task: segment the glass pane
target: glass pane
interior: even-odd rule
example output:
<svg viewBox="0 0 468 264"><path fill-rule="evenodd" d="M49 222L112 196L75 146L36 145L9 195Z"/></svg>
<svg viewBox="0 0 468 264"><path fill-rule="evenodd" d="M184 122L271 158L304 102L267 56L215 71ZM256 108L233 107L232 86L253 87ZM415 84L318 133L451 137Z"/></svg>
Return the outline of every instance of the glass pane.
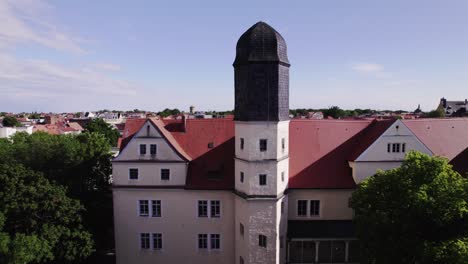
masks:
<svg viewBox="0 0 468 264"><path fill-rule="evenodd" d="M316 253L315 242L311 241L304 241L303 244L303 262L306 263L310 263L315 262L315 257Z"/></svg>

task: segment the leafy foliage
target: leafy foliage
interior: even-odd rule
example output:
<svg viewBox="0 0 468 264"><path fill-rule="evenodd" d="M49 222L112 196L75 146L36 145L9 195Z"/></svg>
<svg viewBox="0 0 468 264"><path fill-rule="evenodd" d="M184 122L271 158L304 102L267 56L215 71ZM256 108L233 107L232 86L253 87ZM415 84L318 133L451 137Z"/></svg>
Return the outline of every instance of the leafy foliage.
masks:
<svg viewBox="0 0 468 264"><path fill-rule="evenodd" d="M110 190L111 158L109 142L104 135L97 133L83 133L79 135L52 135L45 133L37 132L30 135L23 133L17 133L9 140L0 140L0 164L20 163L25 167L41 174L50 182L66 187L68 196L75 199L79 200L86 210L80 212L85 228L91 232L98 252L113 248L112 205L112 195Z"/></svg>
<svg viewBox="0 0 468 264"><path fill-rule="evenodd" d="M433 110L427 113L427 117L432 118L441 118L445 117L445 112L443 108L437 108L439 109Z"/></svg>
<svg viewBox="0 0 468 264"><path fill-rule="evenodd" d="M462 177L454 171L445 159L437 157L433 157L417 152L410 152L407 156L401 167L387 171L380 171L360 184L350 200L350 205L355 211L355 220L357 227L358 236L361 241L364 255L368 257L367 263L412 263L446 263L457 264L468 263L468 180Z"/></svg>
<svg viewBox="0 0 468 264"><path fill-rule="evenodd" d="M80 214L84 209L77 200L67 197L65 187L52 184L39 173L18 164L0 164L0 171L0 219L0 263L65 263L83 259L90 255L93 251L93 244L90 233L85 230L82 224L82 219Z"/></svg>
<svg viewBox="0 0 468 264"><path fill-rule="evenodd" d="M176 115L180 114L180 110L176 108L174 109L169 109L167 108L162 111L157 113L157 115L161 116L162 117L166 117L172 115Z"/></svg>
<svg viewBox="0 0 468 264"><path fill-rule="evenodd" d="M378 112L377 111L369 109L364 109L344 110L342 109L337 106L333 106L325 109L291 109L290 112L293 116L303 116L307 115L308 112L321 112L323 113L325 118L330 117L332 117L336 119L348 117L354 117L362 115L366 115L374 113Z"/></svg>
<svg viewBox="0 0 468 264"><path fill-rule="evenodd" d="M85 127L87 132L91 132L92 133L94 132L99 133L105 136L108 140L110 145L113 146L117 146L117 142L120 135L117 129L113 128L110 124L106 123L104 120L100 118L95 118L97 119L92 119Z"/></svg>
<svg viewBox="0 0 468 264"><path fill-rule="evenodd" d="M5 116L2 122L3 126L8 127L19 127L23 125L13 116Z"/></svg>

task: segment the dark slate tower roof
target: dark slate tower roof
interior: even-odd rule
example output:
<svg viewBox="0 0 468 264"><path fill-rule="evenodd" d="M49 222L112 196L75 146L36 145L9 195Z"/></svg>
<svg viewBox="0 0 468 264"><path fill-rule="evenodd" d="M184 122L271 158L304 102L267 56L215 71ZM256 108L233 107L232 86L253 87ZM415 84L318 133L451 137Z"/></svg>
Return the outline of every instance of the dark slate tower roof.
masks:
<svg viewBox="0 0 468 264"><path fill-rule="evenodd" d="M258 22L244 33L240 38L237 43L235 60L233 64L235 71L235 120L240 121L280 121L289 120L289 61L287 55L287 50L285 40L275 29L263 22Z"/></svg>
<svg viewBox="0 0 468 264"><path fill-rule="evenodd" d="M287 47L284 38L272 27L264 22L258 22L246 31L240 38L237 43L236 50L236 57L234 62L234 66L237 65L255 62L279 62L283 64L289 65L287 54Z"/></svg>

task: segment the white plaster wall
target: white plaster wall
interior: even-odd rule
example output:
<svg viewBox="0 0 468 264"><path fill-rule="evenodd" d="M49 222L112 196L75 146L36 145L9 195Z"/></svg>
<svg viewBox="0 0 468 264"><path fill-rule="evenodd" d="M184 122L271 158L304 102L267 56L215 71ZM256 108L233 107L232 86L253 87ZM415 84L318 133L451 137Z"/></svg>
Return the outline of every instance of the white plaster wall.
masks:
<svg viewBox="0 0 468 264"><path fill-rule="evenodd" d="M354 180L357 184L361 182L367 178L374 175L377 171L378 170L389 170L401 166L402 162L400 161L388 161L386 162L350 162L350 166L352 167L353 171L353 176Z"/></svg>
<svg viewBox="0 0 468 264"><path fill-rule="evenodd" d="M183 159L178 155L164 138L143 138L133 137L127 145L122 151L116 159L117 160L152 160L175 161L182 161ZM140 155L139 144L147 144L147 150L146 155ZM157 144L157 153L154 157L150 153L150 144Z"/></svg>
<svg viewBox="0 0 468 264"><path fill-rule="evenodd" d="M113 162L112 166L113 170L112 177L113 175L113 185L158 185L162 186L167 185L185 185L187 172L187 163L166 163L134 162ZM138 180L129 180L129 168L139 168L139 176ZM161 169L170 169L170 180L161 180Z"/></svg>
<svg viewBox="0 0 468 264"><path fill-rule="evenodd" d="M427 154L432 155L432 152L409 130L406 125L399 120L390 126L384 134L380 137L365 151L355 160L358 161L399 161L404 160L405 154L411 150L416 150ZM406 153L401 152L397 153L389 152L387 150L387 143L406 143Z"/></svg>
<svg viewBox="0 0 468 264"><path fill-rule="evenodd" d="M235 127L236 145L235 149L236 157L247 160L279 159L280 159L288 155L289 139L288 140L289 132L289 121L273 122L251 122L235 121ZM259 139L267 139L267 151L263 152L260 152L259 145ZM244 137L244 149L240 150L240 139ZM282 150L281 139L285 137L285 148L284 153Z"/></svg>
<svg viewBox="0 0 468 264"><path fill-rule="evenodd" d="M158 132L156 128L151 122L147 120L141 128L135 135L135 137L162 137L160 133ZM149 134L148 131L148 125L149 127Z"/></svg>
<svg viewBox="0 0 468 264"><path fill-rule="evenodd" d="M250 195L278 195L283 193L288 183L288 179L289 159L287 158L278 162L274 160L270 161L257 162L253 161L246 161L238 159L235 160L235 170L236 180L235 185L237 190ZM259 174L267 174L267 185L259 185ZM244 172L244 182L240 182L240 172ZM285 172L284 182L281 179L281 172Z"/></svg>
<svg viewBox="0 0 468 264"><path fill-rule="evenodd" d="M284 221L281 221L280 210L281 204L281 200L246 200L236 195L235 202L236 213L235 222L236 264L241 256L244 258L245 264L281 263L280 260L281 253L286 251L279 249L279 239L281 232L285 232ZM267 247L265 248L258 246L260 234L267 236ZM240 223L244 224L244 236L242 237L239 230ZM280 225L283 228L280 231Z"/></svg>
<svg viewBox="0 0 468 264"><path fill-rule="evenodd" d="M117 264L139 263L143 264L164 263L188 263L199 264L211 263L215 264L222 263L230 264L238 263L234 256L234 194L227 191L205 191L171 190L123 189L113 189L116 250ZM142 217L138 216L138 203L139 199L154 199L162 201L162 218ZM197 204L198 200L221 200L221 218L198 218ZM159 251L147 250L140 250L139 232L163 233L163 250ZM198 250L198 237L198 233L221 233L221 250Z"/></svg>
<svg viewBox="0 0 468 264"><path fill-rule="evenodd" d="M348 206L351 195L354 190L346 189L335 189L331 190L321 189L308 189L300 190L294 189L289 191L288 196L288 220L347 220L352 219L352 209ZM320 200L320 216L309 216L305 217L301 216L297 216L297 200ZM308 210L310 210L309 206Z"/></svg>

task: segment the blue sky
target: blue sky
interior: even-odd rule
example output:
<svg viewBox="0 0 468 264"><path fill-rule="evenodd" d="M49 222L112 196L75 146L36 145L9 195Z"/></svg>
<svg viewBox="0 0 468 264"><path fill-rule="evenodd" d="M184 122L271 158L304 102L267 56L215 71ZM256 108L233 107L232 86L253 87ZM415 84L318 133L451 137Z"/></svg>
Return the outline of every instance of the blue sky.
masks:
<svg viewBox="0 0 468 264"><path fill-rule="evenodd" d="M234 102L233 67L236 41L245 30L258 21L265 21L279 31L287 42L290 63L290 108L319 108L337 105L343 108L362 108L414 110L419 103L424 110L434 109L442 95L451 100L461 100L468 97L468 1L345 1L331 0L297 1L145 1L110 1L82 0L78 1L0 0L0 111L55 111L85 111L103 109L144 109L157 111L167 107L185 110L191 105L201 110L232 110Z"/></svg>

